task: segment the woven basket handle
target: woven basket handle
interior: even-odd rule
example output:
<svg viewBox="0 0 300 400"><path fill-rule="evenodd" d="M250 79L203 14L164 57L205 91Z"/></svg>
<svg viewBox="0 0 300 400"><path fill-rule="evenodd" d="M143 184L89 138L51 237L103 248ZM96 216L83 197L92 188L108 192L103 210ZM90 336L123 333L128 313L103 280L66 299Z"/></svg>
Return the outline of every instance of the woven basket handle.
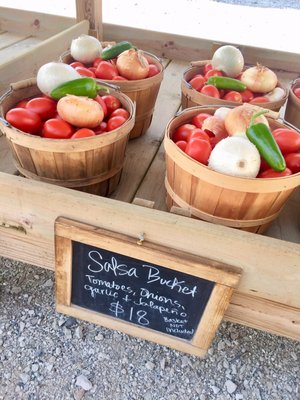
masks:
<svg viewBox="0 0 300 400"><path fill-rule="evenodd" d="M18 90L27 88L32 86L36 84L36 78L30 78L23 80L13 83L10 84L11 90Z"/></svg>
<svg viewBox="0 0 300 400"><path fill-rule="evenodd" d="M195 66L198 67L203 66L211 62L211 60L201 60L199 61L192 61L190 62L191 66Z"/></svg>

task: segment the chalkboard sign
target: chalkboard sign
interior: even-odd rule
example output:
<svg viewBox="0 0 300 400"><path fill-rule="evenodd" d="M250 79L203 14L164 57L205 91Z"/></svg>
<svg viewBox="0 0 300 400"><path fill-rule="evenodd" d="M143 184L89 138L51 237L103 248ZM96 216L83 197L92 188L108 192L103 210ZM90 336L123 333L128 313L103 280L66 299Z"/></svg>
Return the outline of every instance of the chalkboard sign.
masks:
<svg viewBox="0 0 300 400"><path fill-rule="evenodd" d="M214 282L200 278L141 260L74 241L72 241L72 290L71 303L92 310L99 312L145 327L186 339L192 339L213 289Z"/></svg>
<svg viewBox="0 0 300 400"><path fill-rule="evenodd" d="M233 289L237 285L242 270L224 264L146 242L141 242L134 238L105 230L60 217L55 223L56 263L56 302L58 311L66 314L150 340L193 354L204 355L210 344L228 306Z"/></svg>

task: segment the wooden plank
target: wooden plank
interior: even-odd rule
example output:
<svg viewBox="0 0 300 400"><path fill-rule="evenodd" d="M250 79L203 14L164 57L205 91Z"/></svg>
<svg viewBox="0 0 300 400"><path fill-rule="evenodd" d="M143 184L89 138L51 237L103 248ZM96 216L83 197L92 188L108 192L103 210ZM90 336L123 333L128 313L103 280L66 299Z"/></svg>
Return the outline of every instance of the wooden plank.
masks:
<svg viewBox="0 0 300 400"><path fill-rule="evenodd" d="M279 335L287 336L292 339L296 339L300 340L300 309L291 307L291 306L274 302L251 295L246 295L241 293L235 292L227 309L225 319L233 322L238 323Z"/></svg>
<svg viewBox="0 0 300 400"><path fill-rule="evenodd" d="M16 43L22 41L28 37L28 36L21 34L19 34L7 32L1 33L0 31L0 50L1 50ZM1 55L1 51L0 52L0 57ZM2 59L1 57L1 61L2 63Z"/></svg>
<svg viewBox="0 0 300 400"><path fill-rule="evenodd" d="M112 40L117 41L124 40L124 37L144 49L152 52L160 56L172 59L180 59L189 62L193 60L205 60L210 58L212 54L212 47L214 43L212 40L178 35L171 33L159 32L111 24L104 23L103 27L104 33L104 40ZM276 51L268 49L248 46L241 46L237 43L223 43L226 44L232 44L238 46L242 52L247 63L252 64L259 62L271 68L275 68L293 72L297 76L300 69L300 54L281 51ZM220 45L222 42L218 42Z"/></svg>
<svg viewBox="0 0 300 400"><path fill-rule="evenodd" d="M15 58L11 61L5 62L0 64L0 74L1 78L0 85L0 94L4 92L8 87L10 83L35 76L40 66L52 60L58 60L60 55L69 48L72 39L77 37L81 34L88 33L89 26L88 21L85 20L48 39L47 39L42 42L37 44L29 51L24 52L23 54L15 55Z"/></svg>
<svg viewBox="0 0 300 400"><path fill-rule="evenodd" d="M29 38L24 38L24 40L17 41L8 47L3 48L0 52L1 64L6 64L11 62L11 63L15 62L16 56L17 54L17 57L21 57L22 55L26 55L27 52L32 52L32 49L37 45L41 43L41 39L34 37L27 37Z"/></svg>
<svg viewBox="0 0 300 400"><path fill-rule="evenodd" d="M12 9L4 7L0 7L0 16L1 30L12 32L24 35L34 36L42 39L46 39L61 32L66 29L72 27L76 22L74 18L65 17L54 15L16 9Z"/></svg>
<svg viewBox="0 0 300 400"><path fill-rule="evenodd" d="M166 66L165 76L162 82L160 90L157 99L151 125L146 134L139 138L130 141L126 153L125 165L122 175L122 179L118 187L111 197L120 200L130 202L133 200L136 191L155 155L159 147L164 134L164 128L168 121L176 112L180 104L180 86L178 82L178 76L181 76L185 68L185 62L176 61L171 63Z"/></svg>
<svg viewBox="0 0 300 400"><path fill-rule="evenodd" d="M77 22L84 20L88 20L90 25L89 34L94 36L101 40L103 39L103 35L102 12L102 0L76 0L76 10Z"/></svg>

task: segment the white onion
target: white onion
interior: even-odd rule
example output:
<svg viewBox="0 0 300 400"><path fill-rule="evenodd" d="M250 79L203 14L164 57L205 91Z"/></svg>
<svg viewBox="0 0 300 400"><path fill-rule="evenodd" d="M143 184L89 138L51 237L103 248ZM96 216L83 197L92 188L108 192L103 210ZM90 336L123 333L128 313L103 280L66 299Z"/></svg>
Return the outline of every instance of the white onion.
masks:
<svg viewBox="0 0 300 400"><path fill-rule="evenodd" d="M247 138L239 137L228 137L217 143L210 155L208 166L215 171L229 175L246 178L252 178L256 177L259 171L261 162L260 154L255 145L250 142Z"/></svg>
<svg viewBox="0 0 300 400"><path fill-rule="evenodd" d="M211 61L213 68L224 72L227 76L235 78L242 72L244 65L244 59L242 54L240 50L233 46L229 45L224 45L217 49L214 54Z"/></svg>
<svg viewBox="0 0 300 400"><path fill-rule="evenodd" d="M260 93L266 93L272 91L276 86L278 81L275 73L270 69L264 66L257 64L257 65L249 68L245 70L241 76L241 81L246 84L247 88L253 92Z"/></svg>
<svg viewBox="0 0 300 400"><path fill-rule="evenodd" d="M37 73L37 85L40 91L45 94L49 96L53 89L65 82L76 79L80 78L81 76L76 70L69 65L64 63L58 62L50 62L40 67Z"/></svg>
<svg viewBox="0 0 300 400"><path fill-rule="evenodd" d="M265 96L268 100L273 102L274 101L278 101L283 99L286 93L284 89L280 87L277 87L270 92L266 94L265 95Z"/></svg>
<svg viewBox="0 0 300 400"><path fill-rule="evenodd" d="M222 119L222 120L226 120L225 119L227 115L230 110L230 108L224 107L220 107L214 112L214 116L215 116Z"/></svg>
<svg viewBox="0 0 300 400"><path fill-rule="evenodd" d="M100 41L96 38L92 36L86 35L83 34L76 39L72 39L70 50L71 56L77 61L84 63L91 63L97 58L101 56L102 50L102 46Z"/></svg>

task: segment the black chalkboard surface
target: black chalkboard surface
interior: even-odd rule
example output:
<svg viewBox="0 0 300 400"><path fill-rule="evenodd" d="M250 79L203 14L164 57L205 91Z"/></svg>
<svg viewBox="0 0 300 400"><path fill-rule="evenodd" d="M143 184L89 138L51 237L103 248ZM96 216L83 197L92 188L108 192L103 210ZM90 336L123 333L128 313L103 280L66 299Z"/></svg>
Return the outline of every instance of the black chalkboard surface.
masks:
<svg viewBox="0 0 300 400"><path fill-rule="evenodd" d="M153 329L182 339L191 340L194 335L214 287L214 282L174 270L168 268L164 266L149 263L145 261L75 241L72 241L72 286L71 303L87 309L91 310L147 328Z"/></svg>

